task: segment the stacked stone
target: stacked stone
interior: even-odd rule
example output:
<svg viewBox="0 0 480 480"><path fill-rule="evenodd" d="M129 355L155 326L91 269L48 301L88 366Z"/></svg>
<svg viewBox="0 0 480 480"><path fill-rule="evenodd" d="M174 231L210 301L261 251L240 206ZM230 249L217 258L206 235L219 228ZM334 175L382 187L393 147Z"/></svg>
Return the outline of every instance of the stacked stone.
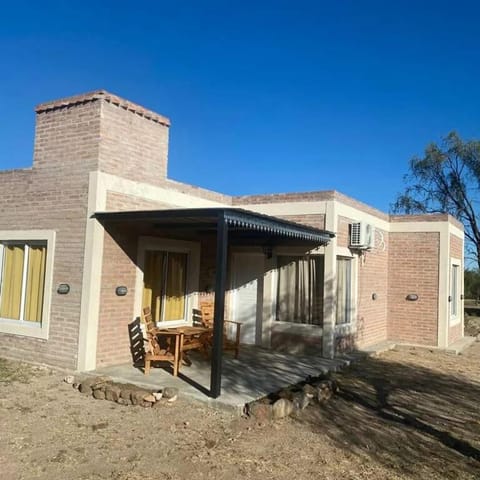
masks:
<svg viewBox="0 0 480 480"><path fill-rule="evenodd" d="M99 400L108 400L126 406L130 405L141 406L147 408L154 407L158 407L163 404L175 402L178 398L179 389L172 387L166 387L156 391L152 391L133 385L113 382L109 377L89 377L77 382L72 376L68 376L63 380L71 385L81 393Z"/></svg>

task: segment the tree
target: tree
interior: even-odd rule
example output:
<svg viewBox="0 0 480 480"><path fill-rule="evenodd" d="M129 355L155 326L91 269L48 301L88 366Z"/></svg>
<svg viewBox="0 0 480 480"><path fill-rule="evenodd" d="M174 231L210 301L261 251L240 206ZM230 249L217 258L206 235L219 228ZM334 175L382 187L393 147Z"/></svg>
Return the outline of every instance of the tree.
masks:
<svg viewBox="0 0 480 480"><path fill-rule="evenodd" d="M480 299L480 273L478 270L474 270L466 269L464 276L464 290L465 298L472 299Z"/></svg>
<svg viewBox="0 0 480 480"><path fill-rule="evenodd" d="M394 213L449 213L462 222L465 230L466 244L466 256L475 262L480 269L480 231L477 216L479 211L480 191L480 141L463 141L456 132L451 132L438 144L432 143L425 149L424 156L412 158L409 165L409 172L404 178L406 185L405 191L398 196L392 207Z"/></svg>

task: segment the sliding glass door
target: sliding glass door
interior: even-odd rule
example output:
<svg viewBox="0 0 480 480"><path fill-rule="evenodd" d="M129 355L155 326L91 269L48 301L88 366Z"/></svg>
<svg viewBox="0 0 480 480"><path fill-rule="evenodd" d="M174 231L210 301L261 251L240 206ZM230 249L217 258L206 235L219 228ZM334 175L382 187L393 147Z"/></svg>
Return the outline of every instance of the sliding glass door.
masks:
<svg viewBox="0 0 480 480"><path fill-rule="evenodd" d="M154 321L157 322L180 321L185 320L186 298L186 284L187 262L188 257L186 253L175 252L156 250L145 250L143 293L142 307L150 306Z"/></svg>

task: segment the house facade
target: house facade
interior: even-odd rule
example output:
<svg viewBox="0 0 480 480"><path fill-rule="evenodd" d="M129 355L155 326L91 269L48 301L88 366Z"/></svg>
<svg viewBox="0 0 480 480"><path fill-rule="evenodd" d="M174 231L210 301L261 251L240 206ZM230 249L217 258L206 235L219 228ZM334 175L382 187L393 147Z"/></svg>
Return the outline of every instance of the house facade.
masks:
<svg viewBox="0 0 480 480"><path fill-rule="evenodd" d="M242 342L288 352L306 352L332 358L336 353L367 347L386 341L445 349L463 336L463 227L449 215L391 216L334 191L265 195L231 196L171 180L167 175L169 119L103 90L37 105L33 168L0 172L0 350L3 356L85 371L131 361L127 325L149 305L159 326L191 324L193 313L203 301L212 300L216 271L216 233L197 221L189 222L183 211L198 209L255 215L261 220L275 219L292 232L298 223L326 241L270 241L268 231L261 238L238 235L228 249L225 307L225 317L242 323ZM175 211L183 222L166 226L162 212ZM120 220L111 213L131 212Z"/></svg>

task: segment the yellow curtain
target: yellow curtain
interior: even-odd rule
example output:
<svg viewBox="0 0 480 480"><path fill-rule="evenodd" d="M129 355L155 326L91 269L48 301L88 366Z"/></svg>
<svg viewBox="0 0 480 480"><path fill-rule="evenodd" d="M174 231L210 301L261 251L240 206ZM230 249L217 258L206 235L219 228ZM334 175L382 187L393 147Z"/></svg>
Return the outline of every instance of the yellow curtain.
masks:
<svg viewBox="0 0 480 480"><path fill-rule="evenodd" d="M42 312L44 293L45 270L46 252L46 247L42 246L30 246L28 258L27 277L27 281L25 298L24 321L41 322L42 318Z"/></svg>
<svg viewBox="0 0 480 480"><path fill-rule="evenodd" d="M145 251L144 274L144 285L143 292L142 309L145 307L150 306L152 313L153 320L157 322L161 320L162 289L164 273L164 269L165 253L160 251Z"/></svg>
<svg viewBox="0 0 480 480"><path fill-rule="evenodd" d="M0 317L11 319L20 319L20 309L22 290L23 264L24 262L24 246L14 245L5 245L4 250L4 258L2 282L1 302L0 307Z"/></svg>
<svg viewBox="0 0 480 480"><path fill-rule="evenodd" d="M182 253L168 253L168 260L167 277L166 292L165 311L164 320L166 321L183 319L185 311L186 275L187 255Z"/></svg>

